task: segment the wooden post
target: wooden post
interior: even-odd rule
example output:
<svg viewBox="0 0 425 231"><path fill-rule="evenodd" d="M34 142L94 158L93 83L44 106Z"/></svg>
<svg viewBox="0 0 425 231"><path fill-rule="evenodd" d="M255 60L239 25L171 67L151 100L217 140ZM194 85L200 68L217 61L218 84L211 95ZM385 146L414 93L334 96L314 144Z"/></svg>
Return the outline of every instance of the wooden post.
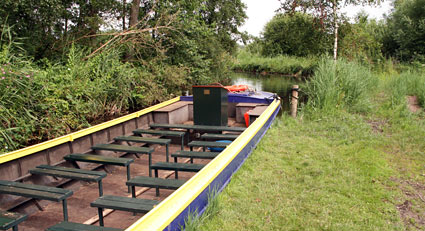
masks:
<svg viewBox="0 0 425 231"><path fill-rule="evenodd" d="M292 89L291 102L291 116L295 118L297 114L298 95L299 86L297 85L293 85Z"/></svg>

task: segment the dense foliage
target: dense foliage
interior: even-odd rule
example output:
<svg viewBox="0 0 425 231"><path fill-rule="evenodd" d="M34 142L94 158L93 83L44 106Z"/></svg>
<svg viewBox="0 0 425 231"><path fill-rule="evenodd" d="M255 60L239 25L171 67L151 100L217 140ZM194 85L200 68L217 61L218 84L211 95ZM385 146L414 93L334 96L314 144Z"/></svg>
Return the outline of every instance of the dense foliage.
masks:
<svg viewBox="0 0 425 231"><path fill-rule="evenodd" d="M384 25L380 23L375 20L369 20L367 15L361 12L355 19L355 23L350 23L347 21L341 24L340 31L340 35L339 52L340 56L344 57L349 60L357 60L363 63L368 64L381 64L384 58L381 51L382 47L381 39Z"/></svg>
<svg viewBox="0 0 425 231"><path fill-rule="evenodd" d="M410 61L414 60L425 61L425 0L407 0L403 1L396 1L394 11L387 20L388 22L385 36L383 40L384 46L384 53L389 56L393 56L403 61Z"/></svg>
<svg viewBox="0 0 425 231"><path fill-rule="evenodd" d="M266 25L263 32L264 40L264 46L262 52L263 56L274 56L284 54L298 56L319 55L329 50L330 40L330 36L313 17L307 14L296 13L292 15L286 14L278 14L270 21Z"/></svg>
<svg viewBox="0 0 425 231"><path fill-rule="evenodd" d="M59 136L150 105L180 94L194 84L210 83L223 80L230 68L232 52L236 51L236 41L243 35L237 29L246 18L244 5L240 0L232 1L219 0L206 2L198 0L176 1L152 1L148 0L120 1L116 0L98 1L75 0L11 1L7 0L0 3L0 24L2 28L0 36L0 131L0 153L9 151ZM130 13L136 13L136 19L134 24L129 24ZM134 11L133 7L136 2L140 8Z"/></svg>

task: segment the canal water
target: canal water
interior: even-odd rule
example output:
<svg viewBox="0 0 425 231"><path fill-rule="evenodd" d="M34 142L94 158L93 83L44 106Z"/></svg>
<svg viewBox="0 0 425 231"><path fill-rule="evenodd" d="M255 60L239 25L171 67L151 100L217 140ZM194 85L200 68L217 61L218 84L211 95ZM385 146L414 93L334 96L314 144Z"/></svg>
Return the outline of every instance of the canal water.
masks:
<svg viewBox="0 0 425 231"><path fill-rule="evenodd" d="M274 75L260 75L244 73L233 72L230 77L232 81L232 85L247 85L252 88L258 91L265 91L275 93L281 97L282 101L282 111L289 112L290 106L289 101L290 103L291 90L293 85L300 85L300 89L304 82L296 78L290 76Z"/></svg>

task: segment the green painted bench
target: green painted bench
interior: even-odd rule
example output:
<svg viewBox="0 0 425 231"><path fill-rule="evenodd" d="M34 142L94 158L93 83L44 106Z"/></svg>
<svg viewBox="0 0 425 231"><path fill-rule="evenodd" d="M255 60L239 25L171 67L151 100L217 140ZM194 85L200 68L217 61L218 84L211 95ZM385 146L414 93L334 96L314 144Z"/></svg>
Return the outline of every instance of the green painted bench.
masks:
<svg viewBox="0 0 425 231"><path fill-rule="evenodd" d="M205 165L197 164L176 163L167 162L158 162L154 164L153 163L152 168L155 172L155 177L158 177L158 170L171 170L175 171L175 178L178 179L178 171L195 172L197 172L201 170Z"/></svg>
<svg viewBox="0 0 425 231"><path fill-rule="evenodd" d="M62 222L45 229L48 231L122 231L122 229L112 228L105 227L99 226L82 224L78 223L70 222Z"/></svg>
<svg viewBox="0 0 425 231"><path fill-rule="evenodd" d="M178 129L195 130L201 131L218 132L228 131L231 132L242 132L247 128L239 127L219 126L198 125L178 124L158 124L155 123L148 125L152 128L168 128L166 129L174 128Z"/></svg>
<svg viewBox="0 0 425 231"><path fill-rule="evenodd" d="M159 189L177 189L186 182L183 180L169 179L159 178L155 178L143 176L138 176L126 182L127 185L132 187L132 195L134 199L136 197L135 192L135 188L136 186L141 187L147 187L156 188L156 196L159 196Z"/></svg>
<svg viewBox="0 0 425 231"><path fill-rule="evenodd" d="M15 212L1 211L0 209L0 230L6 230L12 228L13 231L18 231L18 224L22 222L27 219L27 215L26 214L14 213Z"/></svg>
<svg viewBox="0 0 425 231"><path fill-rule="evenodd" d="M171 154L171 157L174 157L174 162L178 162L177 159L178 158L190 158L191 163L193 163L193 159L213 159L221 152L204 152L186 151L178 151L175 153Z"/></svg>
<svg viewBox="0 0 425 231"><path fill-rule="evenodd" d="M17 182L0 180L0 194L8 194L38 199L48 200L58 202L62 202L63 207L63 211L64 221L68 221L67 203L66 199L74 193L70 190L65 189L46 186L30 184L26 184Z"/></svg>
<svg viewBox="0 0 425 231"><path fill-rule="evenodd" d="M88 154L73 153L68 155L64 157L65 160L70 161L74 163L78 161L80 162L97 163L95 164L111 165L122 166L126 167L127 171L127 180L131 179L130 178L130 164L134 162L134 160L130 158L121 158L98 155ZM130 193L130 189L129 187L129 191Z"/></svg>
<svg viewBox="0 0 425 231"><path fill-rule="evenodd" d="M141 129L137 129L132 132L134 133L132 134L144 136L142 135L145 134L160 136L176 137L180 137L181 139L181 150L184 150L184 138L186 133L181 131L177 131L161 130L151 130Z"/></svg>
<svg viewBox="0 0 425 231"><path fill-rule="evenodd" d="M152 163L152 155L151 155L154 150L153 148L141 147L137 147L124 145L110 144L97 144L99 145L92 146L91 149L94 150L102 150L118 152L123 152L131 154L135 154L137 157L137 154L146 154L148 155L149 163L149 173L150 171L150 166Z"/></svg>
<svg viewBox="0 0 425 231"><path fill-rule="evenodd" d="M187 145L189 146L191 151L193 151L193 147L203 147L203 151L205 152L207 147L216 148L226 148L230 143L219 142L209 141L192 141Z"/></svg>
<svg viewBox="0 0 425 231"><path fill-rule="evenodd" d="M97 182L99 190L99 196L103 196L103 192L102 179L108 175L104 172L98 171L93 171L80 169L46 165L41 165L28 171L32 174L43 175L47 175L49 176L65 178L77 180L93 182Z"/></svg>
<svg viewBox="0 0 425 231"><path fill-rule="evenodd" d="M119 136L114 138L115 141L124 141L128 143L128 142L141 143L154 144L165 145L166 149L166 162L169 162L169 144L171 143L171 139L150 138L145 137L131 136Z"/></svg>
<svg viewBox="0 0 425 231"><path fill-rule="evenodd" d="M159 201L153 200L133 198L124 197L108 195L104 195L93 202L91 204L92 207L97 207L99 215L99 222L100 226L104 226L103 215L103 209L111 209L116 210L127 211L135 213L146 213L152 209L156 205L160 202Z"/></svg>
<svg viewBox="0 0 425 231"><path fill-rule="evenodd" d="M201 139L207 140L234 140L240 135L234 134L223 134L209 133L205 133L201 135Z"/></svg>

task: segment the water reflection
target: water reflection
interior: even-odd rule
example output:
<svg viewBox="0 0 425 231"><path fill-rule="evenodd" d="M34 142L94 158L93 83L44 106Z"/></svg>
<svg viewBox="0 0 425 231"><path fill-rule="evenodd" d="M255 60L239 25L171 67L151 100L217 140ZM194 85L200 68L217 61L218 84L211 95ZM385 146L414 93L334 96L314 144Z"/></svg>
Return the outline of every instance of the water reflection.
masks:
<svg viewBox="0 0 425 231"><path fill-rule="evenodd" d="M267 76L251 74L243 73L238 73L234 72L231 77L232 81L232 85L247 85L259 91L259 90L264 91L276 93L282 98L282 107L283 111L289 111L289 103L292 85L300 85L300 88L303 84L303 82L293 77L290 77L278 75L265 75Z"/></svg>

